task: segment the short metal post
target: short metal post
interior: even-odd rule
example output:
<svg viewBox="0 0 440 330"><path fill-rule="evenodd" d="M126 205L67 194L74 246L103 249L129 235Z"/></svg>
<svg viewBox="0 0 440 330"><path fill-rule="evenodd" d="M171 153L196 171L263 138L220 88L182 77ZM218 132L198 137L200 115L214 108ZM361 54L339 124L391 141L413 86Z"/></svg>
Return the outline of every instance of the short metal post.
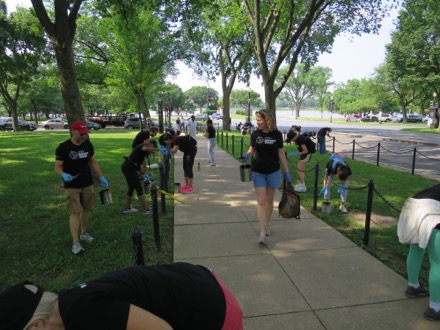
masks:
<svg viewBox="0 0 440 330"><path fill-rule="evenodd" d="M354 160L355 156L355 139L353 139L352 146L352 160Z"/></svg>
<svg viewBox="0 0 440 330"><path fill-rule="evenodd" d="M317 200L319 196L318 193L318 189L319 171L319 164L317 161L315 166L314 191L314 195L313 206L313 210L316 211L317 209Z"/></svg>
<svg viewBox="0 0 440 330"><path fill-rule="evenodd" d="M132 236L131 234L133 244L134 256L134 261L135 265L145 265L144 258L143 250L142 237L142 233L139 228L135 226L132 231Z"/></svg>
<svg viewBox="0 0 440 330"><path fill-rule="evenodd" d="M335 153L335 137L333 137L332 140L332 152Z"/></svg>
<svg viewBox="0 0 440 330"><path fill-rule="evenodd" d="M159 164L160 180L161 200L161 205L162 213L166 213L166 197L164 193L161 191L165 191L168 192L166 177L164 170L164 166L161 164Z"/></svg>
<svg viewBox="0 0 440 330"><path fill-rule="evenodd" d="M228 151L229 141L228 136L228 132L226 132L226 151Z"/></svg>
<svg viewBox="0 0 440 330"><path fill-rule="evenodd" d="M379 141L378 145L377 154L376 166L378 167L379 165L380 153L380 149L381 145Z"/></svg>
<svg viewBox="0 0 440 330"><path fill-rule="evenodd" d="M234 153L235 147L234 149L235 142L234 137L236 136L232 135L232 148L231 152L233 156L234 154Z"/></svg>
<svg viewBox="0 0 440 330"><path fill-rule="evenodd" d="M412 169L411 173L413 176L415 172L415 168L416 156L417 150L415 146L413 154Z"/></svg>
<svg viewBox="0 0 440 330"><path fill-rule="evenodd" d="M371 220L372 204L374 185L374 184L373 180L370 180L368 184L367 206L366 213L365 223L364 234L364 239L363 241L365 246L368 246L369 241L370 229Z"/></svg>
<svg viewBox="0 0 440 330"><path fill-rule="evenodd" d="M151 196L152 200L151 204L152 210L153 225L154 233L154 237L155 243L157 250L161 251L161 242L160 233L158 207L158 202L157 189L155 184L152 184L151 191Z"/></svg>
<svg viewBox="0 0 440 330"><path fill-rule="evenodd" d="M240 146L240 156L244 155L243 154L244 145L244 141L243 137L241 137Z"/></svg>

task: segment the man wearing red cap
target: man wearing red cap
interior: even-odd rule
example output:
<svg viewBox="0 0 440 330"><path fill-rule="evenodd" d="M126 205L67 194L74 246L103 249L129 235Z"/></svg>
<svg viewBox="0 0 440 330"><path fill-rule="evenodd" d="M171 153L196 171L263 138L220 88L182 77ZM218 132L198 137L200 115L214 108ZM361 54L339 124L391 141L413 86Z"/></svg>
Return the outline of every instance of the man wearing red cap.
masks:
<svg viewBox="0 0 440 330"><path fill-rule="evenodd" d="M92 169L96 174L102 184L106 189L109 185L102 173L97 161L94 156L94 148L88 138L89 131L85 123L81 121L76 121L70 127L71 135L70 139L60 144L56 150L55 172L63 178L66 198L66 205L70 213L69 220L69 224L73 242L72 251L75 255L84 251L79 239L90 243L95 239L87 232L89 220L89 214L95 207L95 196L93 188L93 184ZM81 228L81 234L78 233Z"/></svg>

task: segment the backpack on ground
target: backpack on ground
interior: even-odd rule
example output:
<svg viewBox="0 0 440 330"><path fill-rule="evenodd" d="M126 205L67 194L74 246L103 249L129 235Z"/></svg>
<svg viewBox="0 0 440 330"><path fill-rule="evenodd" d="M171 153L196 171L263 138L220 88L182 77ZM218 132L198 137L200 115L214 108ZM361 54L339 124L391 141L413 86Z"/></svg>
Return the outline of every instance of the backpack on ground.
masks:
<svg viewBox="0 0 440 330"><path fill-rule="evenodd" d="M291 183L284 181L283 190L282 196L278 206L279 215L284 218L291 218L300 219L300 196L295 192Z"/></svg>
<svg viewBox="0 0 440 330"><path fill-rule="evenodd" d="M305 141L306 146L309 153L315 153L316 151L316 143L313 141L312 141L310 137L307 137Z"/></svg>

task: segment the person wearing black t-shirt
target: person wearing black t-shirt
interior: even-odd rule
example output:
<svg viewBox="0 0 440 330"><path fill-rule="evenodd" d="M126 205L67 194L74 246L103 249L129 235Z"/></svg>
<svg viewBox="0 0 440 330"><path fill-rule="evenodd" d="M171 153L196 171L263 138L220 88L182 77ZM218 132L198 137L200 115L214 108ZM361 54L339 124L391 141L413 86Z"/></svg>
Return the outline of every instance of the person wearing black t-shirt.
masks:
<svg viewBox="0 0 440 330"><path fill-rule="evenodd" d="M216 274L206 267L182 262L172 264L156 266L135 266L111 272L97 279L85 282L74 288L64 290L57 294L45 291L40 287L27 282L14 285L0 294L0 328L5 330L14 329L70 329L93 330L101 329L124 330L128 329L181 330L243 330L242 310L236 298Z"/></svg>
<svg viewBox="0 0 440 330"><path fill-rule="evenodd" d="M69 224L73 242L72 251L75 254L85 251L79 242L79 238L90 243L95 239L88 232L89 214L95 207L95 196L93 186L92 169L106 189L109 185L102 172L94 155L94 149L92 144L88 138L88 129L85 123L78 121L70 125L71 138L58 146L55 152L56 159L54 171L63 178L66 198L66 205L69 211ZM81 235L77 234L81 228Z"/></svg>
<svg viewBox="0 0 440 330"><path fill-rule="evenodd" d="M128 187L126 195L126 204L123 210L124 213L138 212L136 208L132 207L132 197L135 190L138 198L138 199L143 209L143 214L147 215L151 213L144 196L144 192L138 172L142 173L142 178L149 182L149 177L147 173L142 171L142 166L144 163L145 157L150 157L154 151L160 150L157 147L157 140L149 139L135 147L131 154L127 157L125 157L125 161L121 164L121 169L125 177Z"/></svg>
<svg viewBox="0 0 440 330"><path fill-rule="evenodd" d="M424 314L425 318L429 320L440 320L440 183L434 186L419 192L407 199L401 211L398 223L397 230L399 241L404 244L410 244L409 251L407 257L407 267L408 285L404 294L410 298L425 297L429 295L429 305ZM419 277L424 257L426 249L429 255L429 290L419 283Z"/></svg>
<svg viewBox="0 0 440 330"><path fill-rule="evenodd" d="M309 137L301 135L298 131L293 131L291 139L296 145L298 149L298 152L292 152L291 155L294 156L299 155L300 157L296 170L298 178L298 183L294 186L294 190L298 192L306 192L307 190L305 183L305 169L307 162L309 162L311 158L311 154L307 147L306 141Z"/></svg>
<svg viewBox="0 0 440 330"><path fill-rule="evenodd" d="M164 133L159 139L160 144L165 147L169 147L171 152L175 153L179 150L184 153L183 158L183 167L185 184L180 186L181 193L193 193L193 182L194 174L193 169L195 157L197 153L197 140L189 135L176 137L168 133Z"/></svg>
<svg viewBox="0 0 440 330"><path fill-rule="evenodd" d="M216 141L215 137L216 135L216 131L213 125L213 123L211 119L210 118L207 122L206 134L208 139L208 151L209 161L208 166L216 166L215 158L214 149L216 145Z"/></svg>
<svg viewBox="0 0 440 330"><path fill-rule="evenodd" d="M320 154L326 154L326 137L330 137L330 132L332 132L332 128L326 127L324 127L319 130L317 134L318 145L319 145Z"/></svg>
<svg viewBox="0 0 440 330"><path fill-rule="evenodd" d="M280 162L283 168L284 177L289 183L291 179L283 147L283 138L281 132L276 128L274 119L270 113L266 110L260 110L256 112L256 118L258 129L252 133L250 146L248 150L242 157L245 162L253 155L252 166L252 175L254 187L257 199L257 215L259 226L259 235L257 239L259 244L266 244L266 237L271 234L270 222L273 211L273 206L275 190L279 188L281 175L280 170Z"/></svg>
<svg viewBox="0 0 440 330"><path fill-rule="evenodd" d="M155 137L158 133L158 128L156 127L152 127L148 130L143 130L138 133L135 137L132 143L132 149L141 144L145 141L151 138L151 137Z"/></svg>

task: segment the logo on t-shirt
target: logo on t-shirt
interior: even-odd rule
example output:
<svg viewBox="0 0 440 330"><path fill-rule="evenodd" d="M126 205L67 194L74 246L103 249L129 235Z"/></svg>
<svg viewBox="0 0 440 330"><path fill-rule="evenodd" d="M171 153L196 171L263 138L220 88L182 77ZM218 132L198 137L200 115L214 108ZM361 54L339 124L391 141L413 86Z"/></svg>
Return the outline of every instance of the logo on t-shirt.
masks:
<svg viewBox="0 0 440 330"><path fill-rule="evenodd" d="M73 160L89 158L88 157L89 152L82 150L81 150L77 152L73 150L69 152L69 158Z"/></svg>

